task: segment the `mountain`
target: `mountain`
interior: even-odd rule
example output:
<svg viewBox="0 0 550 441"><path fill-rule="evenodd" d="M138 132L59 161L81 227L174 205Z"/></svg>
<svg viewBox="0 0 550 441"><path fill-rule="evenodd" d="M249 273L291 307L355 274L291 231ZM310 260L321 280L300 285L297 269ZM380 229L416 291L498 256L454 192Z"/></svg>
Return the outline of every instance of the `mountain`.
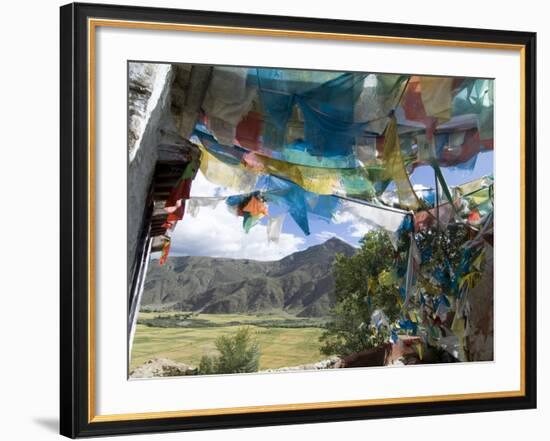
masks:
<svg viewBox="0 0 550 441"><path fill-rule="evenodd" d="M152 262L147 276L141 303L143 309L198 311L205 313L235 313L266 312L282 310L304 317L319 317L325 315L333 302L334 280L332 274L332 265L337 252L349 256L355 252L355 248L337 238L331 238L324 243L290 255L280 260L267 262L243 259L216 258L195 256L171 257L164 266L159 266L156 262Z"/></svg>

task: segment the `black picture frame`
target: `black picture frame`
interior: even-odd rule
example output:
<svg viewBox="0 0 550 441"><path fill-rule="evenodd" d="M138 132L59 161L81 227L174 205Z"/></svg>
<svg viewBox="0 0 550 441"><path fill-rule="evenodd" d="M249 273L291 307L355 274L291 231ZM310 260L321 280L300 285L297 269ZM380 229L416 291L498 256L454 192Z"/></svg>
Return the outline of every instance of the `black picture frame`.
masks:
<svg viewBox="0 0 550 441"><path fill-rule="evenodd" d="M60 179L61 183L60 226L61 235L60 248L60 384L60 434L71 437L243 427L429 415L536 408L536 256L537 252L536 209L536 33L461 28L259 15L92 4L69 4L60 8ZM525 293L524 342L524 394L520 396L363 406L227 414L219 415L107 421L94 420L89 407L89 349L88 254L89 228L88 197L89 193L88 132L88 44L87 21L90 17L116 20L240 27L326 33L385 36L405 38L520 45L524 53L524 119L525 159L524 212L525 263L523 280Z"/></svg>

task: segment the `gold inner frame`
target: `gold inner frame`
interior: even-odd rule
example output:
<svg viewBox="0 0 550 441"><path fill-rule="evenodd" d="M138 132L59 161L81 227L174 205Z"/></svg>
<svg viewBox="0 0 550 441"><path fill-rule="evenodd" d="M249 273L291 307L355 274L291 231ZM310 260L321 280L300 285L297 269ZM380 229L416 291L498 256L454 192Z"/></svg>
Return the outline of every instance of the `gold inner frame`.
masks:
<svg viewBox="0 0 550 441"><path fill-rule="evenodd" d="M319 409L326 409L380 405L418 403L514 397L525 396L525 206L525 112L526 104L525 81L525 46L517 44L398 37L284 30L222 26L179 24L100 19L89 18L88 23L88 159L89 166L88 197L88 312L88 423L185 417ZM95 36L97 27L107 27L226 34L234 34L255 36L320 39L361 42L471 48L518 51L520 55L520 233L520 390L479 393L472 393L340 401L286 404L224 408L100 415L95 414L95 217L95 61Z"/></svg>

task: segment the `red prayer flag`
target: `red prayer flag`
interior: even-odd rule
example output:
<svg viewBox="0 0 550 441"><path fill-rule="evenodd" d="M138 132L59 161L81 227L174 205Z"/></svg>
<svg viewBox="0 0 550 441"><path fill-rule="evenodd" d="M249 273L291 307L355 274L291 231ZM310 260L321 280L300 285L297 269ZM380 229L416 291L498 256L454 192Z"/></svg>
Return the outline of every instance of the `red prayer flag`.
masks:
<svg viewBox="0 0 550 441"><path fill-rule="evenodd" d="M247 148L255 150L261 147L261 139L263 127L263 122L261 114L257 112L251 111L238 123L236 130L236 138L240 145Z"/></svg>
<svg viewBox="0 0 550 441"><path fill-rule="evenodd" d="M401 103L406 118L411 121L415 121L423 123L426 129L426 136L428 139L432 139L434 131L438 121L437 118L428 116L422 100L420 78L412 76L404 93Z"/></svg>
<svg viewBox="0 0 550 441"><path fill-rule="evenodd" d="M192 179L188 178L189 179L180 180L176 186L172 190L165 204L165 208L173 207L177 206L178 201L183 199L184 200L189 199L191 187Z"/></svg>

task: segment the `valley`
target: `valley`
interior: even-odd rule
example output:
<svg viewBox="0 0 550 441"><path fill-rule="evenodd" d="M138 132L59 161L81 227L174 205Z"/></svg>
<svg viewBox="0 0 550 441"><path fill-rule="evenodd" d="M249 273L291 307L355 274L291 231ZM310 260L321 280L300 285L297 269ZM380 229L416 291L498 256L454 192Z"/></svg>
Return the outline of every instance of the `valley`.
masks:
<svg viewBox="0 0 550 441"><path fill-rule="evenodd" d="M324 320L294 317L282 312L267 314L199 314L194 316L194 320L205 320L200 325L180 327L168 327L146 326L143 322L158 317L172 318L182 312L167 311L162 313L152 312L140 312L132 352L130 371L153 358L165 358L197 367L203 355L212 355L216 353L215 342L218 337L235 333L239 327L250 326L260 348L260 369L273 369L315 362L326 357L319 353L320 346L319 339L323 331Z"/></svg>

